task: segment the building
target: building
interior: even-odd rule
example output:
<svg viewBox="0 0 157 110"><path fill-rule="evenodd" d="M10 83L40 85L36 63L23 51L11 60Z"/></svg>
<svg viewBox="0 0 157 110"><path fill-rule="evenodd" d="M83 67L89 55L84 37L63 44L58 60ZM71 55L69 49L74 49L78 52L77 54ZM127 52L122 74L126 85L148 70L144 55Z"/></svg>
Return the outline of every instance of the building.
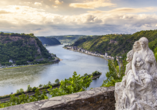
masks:
<svg viewBox="0 0 157 110"><path fill-rule="evenodd" d="M13 63L13 60L11 59L10 58L9 63Z"/></svg>

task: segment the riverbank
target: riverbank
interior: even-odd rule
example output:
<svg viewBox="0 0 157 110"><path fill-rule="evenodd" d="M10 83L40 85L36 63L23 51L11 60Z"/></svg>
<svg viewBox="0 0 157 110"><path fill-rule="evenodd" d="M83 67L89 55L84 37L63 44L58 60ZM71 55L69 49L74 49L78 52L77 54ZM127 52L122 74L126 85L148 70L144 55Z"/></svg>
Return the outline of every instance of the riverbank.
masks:
<svg viewBox="0 0 157 110"><path fill-rule="evenodd" d="M108 59L114 60L113 59L115 58L110 56L99 54L101 53L91 52L81 48L76 48L78 47L73 48L72 46L65 46L62 48L69 50L82 53L93 56L102 58L108 61Z"/></svg>
<svg viewBox="0 0 157 110"><path fill-rule="evenodd" d="M58 57L54 57L56 58L50 62L41 64L36 64L24 65L20 65L12 67L10 67L0 68L0 72L1 70L10 69L20 68L29 67L42 65L46 65L48 64L59 63L57 62L61 61Z"/></svg>

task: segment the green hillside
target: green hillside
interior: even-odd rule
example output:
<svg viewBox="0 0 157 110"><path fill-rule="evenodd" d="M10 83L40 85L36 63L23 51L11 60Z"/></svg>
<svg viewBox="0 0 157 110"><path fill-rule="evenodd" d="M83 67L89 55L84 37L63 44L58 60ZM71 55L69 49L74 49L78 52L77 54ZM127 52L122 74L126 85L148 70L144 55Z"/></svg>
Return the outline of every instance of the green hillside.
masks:
<svg viewBox="0 0 157 110"><path fill-rule="evenodd" d="M61 44L56 38L48 37L38 37L38 39L42 42L43 46L44 44L49 45L53 46L51 45L57 45Z"/></svg>
<svg viewBox="0 0 157 110"><path fill-rule="evenodd" d="M132 49L133 44L135 41L140 39L140 37L147 37L149 41L149 46L153 51L157 45L157 30L146 30L148 31L143 31L137 32L131 35L123 34L117 34L119 35L112 34L108 35L98 36L94 38L81 38L74 43L73 46L77 46L83 48L87 50L104 54L106 51L109 55L113 55L113 56L117 55L121 55L125 54L130 50Z"/></svg>
<svg viewBox="0 0 157 110"><path fill-rule="evenodd" d="M43 63L53 59L51 56L51 55L42 44L39 40L40 39L36 38L33 34L25 34L9 33L5 33L1 32L0 35L0 64L3 65L11 65L11 63L9 63L9 60L12 60L14 64L21 65L31 63Z"/></svg>
<svg viewBox="0 0 157 110"><path fill-rule="evenodd" d="M94 37L96 36L94 36L80 35L63 35L61 36L47 36L44 38L55 38L61 42L62 44L65 43L70 43L71 44L78 40L80 38ZM44 36L38 36L39 39Z"/></svg>

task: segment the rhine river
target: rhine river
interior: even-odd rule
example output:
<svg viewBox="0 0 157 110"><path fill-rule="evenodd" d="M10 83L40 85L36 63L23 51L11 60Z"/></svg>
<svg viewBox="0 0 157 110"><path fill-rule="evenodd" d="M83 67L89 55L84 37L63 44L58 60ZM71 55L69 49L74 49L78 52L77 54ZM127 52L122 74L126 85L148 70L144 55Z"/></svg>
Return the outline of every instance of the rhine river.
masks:
<svg viewBox="0 0 157 110"><path fill-rule="evenodd" d="M68 78L72 76L74 71L76 71L78 75L79 74L83 75L86 73L90 74L96 70L102 72L102 74L99 79L95 80L93 80L89 88L88 89L96 87L100 87L105 79L106 79L105 73L108 72L108 63L106 60L99 57L92 56L85 54L68 50L64 49L62 44L57 46L50 46L46 47L49 52L52 53L56 54L61 60L59 63L46 65L42 65L19 68L10 69L0 70L0 96L4 95L9 94L12 92L15 93L17 89L24 88L22 89L27 90L27 86L29 85L32 87L46 84L50 81L52 82L50 83L54 83L56 79L62 80L66 78Z"/></svg>

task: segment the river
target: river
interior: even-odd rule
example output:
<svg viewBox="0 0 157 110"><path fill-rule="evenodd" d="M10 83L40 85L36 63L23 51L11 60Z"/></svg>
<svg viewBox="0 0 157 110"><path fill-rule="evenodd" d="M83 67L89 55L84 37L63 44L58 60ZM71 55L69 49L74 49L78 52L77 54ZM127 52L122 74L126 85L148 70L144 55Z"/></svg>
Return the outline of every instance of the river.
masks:
<svg viewBox="0 0 157 110"><path fill-rule="evenodd" d="M68 78L72 76L74 71L75 71L79 74L83 75L86 73L90 74L96 70L102 72L102 74L99 79L95 80L93 80L88 89L96 87L100 87L105 79L106 79L105 73L108 71L108 62L104 59L97 57L88 55L81 53L68 50L64 49L63 46L64 45L59 45L55 46L50 46L46 47L49 52L52 53L56 54L61 60L59 63L46 65L42 65L34 66L19 68L10 69L0 70L0 96L7 95L5 94L10 94L11 92L15 93L17 89L24 88L22 89L26 90L28 85L32 86L31 87L47 84L50 80L53 84L54 83L56 79L62 80L63 79Z"/></svg>

